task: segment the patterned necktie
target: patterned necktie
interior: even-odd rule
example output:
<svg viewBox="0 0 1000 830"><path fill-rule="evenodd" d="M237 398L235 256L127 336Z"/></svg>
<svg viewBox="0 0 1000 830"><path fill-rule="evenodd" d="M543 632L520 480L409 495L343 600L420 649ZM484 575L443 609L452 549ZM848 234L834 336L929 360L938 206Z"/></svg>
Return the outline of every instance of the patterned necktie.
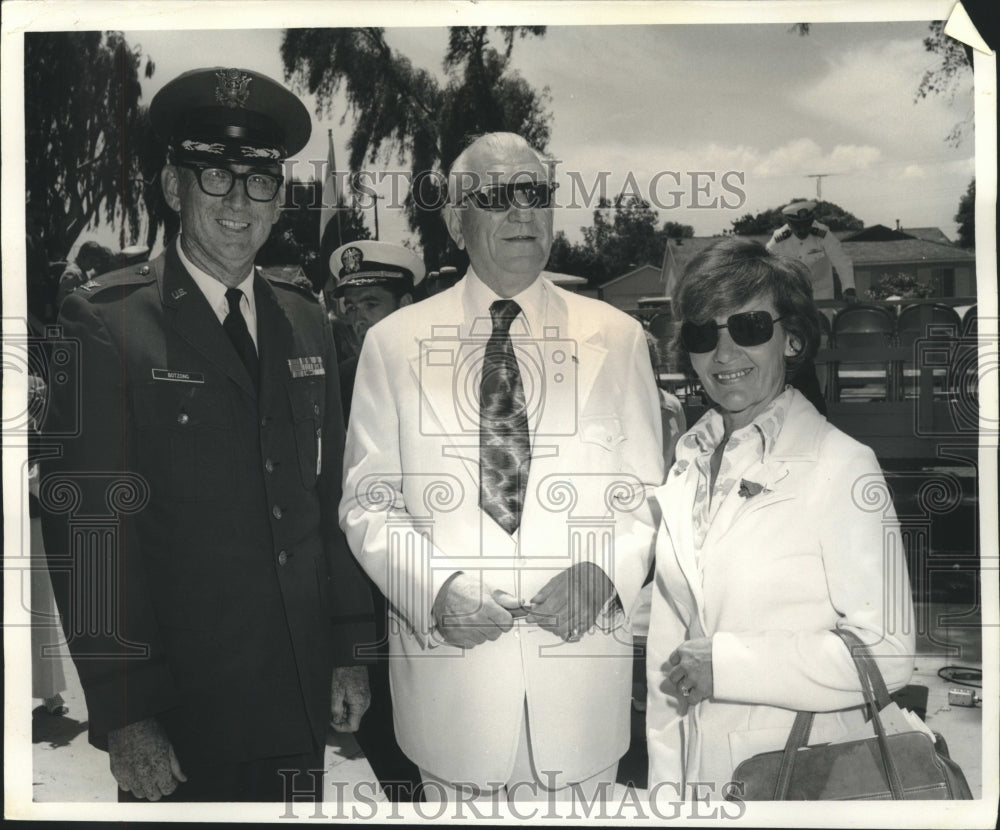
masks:
<svg viewBox="0 0 1000 830"><path fill-rule="evenodd" d="M485 351L480 388L480 507L510 534L514 533L519 525L523 506L530 460L530 450L525 395L517 361L509 334L510 326L522 309L512 300L498 300L490 306L493 329Z"/></svg>
<svg viewBox="0 0 1000 830"><path fill-rule="evenodd" d="M256 390L259 384L259 362L256 349L240 307L241 301L244 295L242 291L236 288L229 288L226 292L226 299L230 310L222 324L236 351L247 370Z"/></svg>

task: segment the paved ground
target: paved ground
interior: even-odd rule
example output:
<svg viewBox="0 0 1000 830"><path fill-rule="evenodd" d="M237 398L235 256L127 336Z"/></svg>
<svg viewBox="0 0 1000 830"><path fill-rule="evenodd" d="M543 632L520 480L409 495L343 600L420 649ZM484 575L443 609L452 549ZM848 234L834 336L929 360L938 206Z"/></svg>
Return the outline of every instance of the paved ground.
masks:
<svg viewBox="0 0 1000 830"><path fill-rule="evenodd" d="M982 708L964 708L948 705L948 689L961 687L941 679L936 672L944 666L957 665L981 668L982 657L979 614L966 615L967 609L947 604L918 605L918 655L912 685L926 687L926 722L946 738L952 757L962 768L977 799L982 793ZM34 713L32 727L34 800L40 802L115 802L115 783L109 771L106 754L91 747L87 741L86 712L79 680L70 660L64 660L69 688L63 694L70 711L65 717L49 717L40 706ZM331 732L326 754L327 792L332 795L334 781L348 784L374 781L370 767L353 738ZM633 746L621 763L619 781L631 780L638 787L645 787L645 749L642 738L642 715L634 713ZM921 691L917 688L914 709L919 708Z"/></svg>

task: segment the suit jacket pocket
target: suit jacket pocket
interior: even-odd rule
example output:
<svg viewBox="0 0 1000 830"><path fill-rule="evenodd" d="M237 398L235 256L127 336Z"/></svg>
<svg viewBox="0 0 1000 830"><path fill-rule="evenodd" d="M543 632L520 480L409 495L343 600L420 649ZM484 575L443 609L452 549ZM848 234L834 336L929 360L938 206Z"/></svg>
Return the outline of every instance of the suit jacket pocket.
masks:
<svg viewBox="0 0 1000 830"><path fill-rule="evenodd" d="M626 440L621 420L618 416L612 415L605 416L582 416L580 420L579 436L581 441L599 446L608 451L613 451L618 445Z"/></svg>
<svg viewBox="0 0 1000 830"><path fill-rule="evenodd" d="M149 478L153 498L162 497L181 502L208 502L228 498L232 492L235 461L234 424L228 398L219 391L200 385L160 382L137 388L134 398L138 431L137 452L142 473Z"/></svg>
<svg viewBox="0 0 1000 830"><path fill-rule="evenodd" d="M325 391L324 384L312 378L293 380L289 386L289 395L292 413L297 456L303 485L307 490L315 487L319 471L318 466L322 446L323 402Z"/></svg>

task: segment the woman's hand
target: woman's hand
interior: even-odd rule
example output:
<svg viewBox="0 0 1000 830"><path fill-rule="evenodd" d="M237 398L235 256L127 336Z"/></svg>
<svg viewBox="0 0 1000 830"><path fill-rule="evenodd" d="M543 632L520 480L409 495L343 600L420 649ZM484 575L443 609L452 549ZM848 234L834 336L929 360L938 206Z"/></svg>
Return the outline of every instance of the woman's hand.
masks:
<svg viewBox="0 0 1000 830"><path fill-rule="evenodd" d="M661 668L667 678L662 690L692 705L713 696L712 643L711 638L703 637L683 642L669 657L667 661Z"/></svg>

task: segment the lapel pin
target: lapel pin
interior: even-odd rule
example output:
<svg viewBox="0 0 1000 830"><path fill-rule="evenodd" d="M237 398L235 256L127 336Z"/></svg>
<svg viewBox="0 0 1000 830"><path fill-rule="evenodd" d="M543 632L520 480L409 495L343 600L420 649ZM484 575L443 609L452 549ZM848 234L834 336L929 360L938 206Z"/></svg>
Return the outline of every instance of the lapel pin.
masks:
<svg viewBox="0 0 1000 830"><path fill-rule="evenodd" d="M186 295L187 292L186 289L180 288L171 293L171 297L176 300L181 298Z"/></svg>

